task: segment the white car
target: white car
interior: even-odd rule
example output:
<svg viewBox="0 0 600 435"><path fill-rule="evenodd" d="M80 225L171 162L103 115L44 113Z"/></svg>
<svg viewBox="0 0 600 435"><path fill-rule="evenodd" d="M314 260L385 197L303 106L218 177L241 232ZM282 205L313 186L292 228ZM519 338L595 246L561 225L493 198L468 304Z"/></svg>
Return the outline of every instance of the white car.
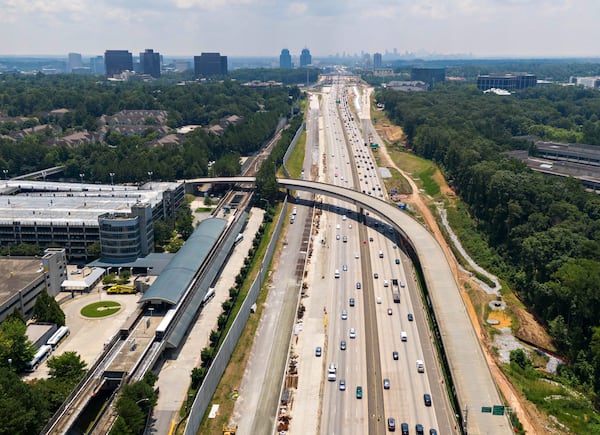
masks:
<svg viewBox="0 0 600 435"><path fill-rule="evenodd" d="M356 332L354 328L350 328L349 333L349 338L354 339L356 338Z"/></svg>
<svg viewBox="0 0 600 435"><path fill-rule="evenodd" d="M341 314L341 319L343 320L347 320L348 316L348 314L346 310L343 310Z"/></svg>

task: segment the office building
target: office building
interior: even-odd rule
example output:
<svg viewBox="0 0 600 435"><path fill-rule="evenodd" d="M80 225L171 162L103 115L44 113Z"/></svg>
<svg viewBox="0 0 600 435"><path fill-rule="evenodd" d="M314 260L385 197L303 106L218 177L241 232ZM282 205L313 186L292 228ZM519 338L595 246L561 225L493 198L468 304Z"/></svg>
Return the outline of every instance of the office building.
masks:
<svg viewBox="0 0 600 435"><path fill-rule="evenodd" d="M312 64L312 57L308 48L304 48L301 52L300 61L300 67L304 67Z"/></svg>
<svg viewBox="0 0 600 435"><path fill-rule="evenodd" d="M382 67L382 54L380 53L374 53L373 58L373 65L375 69L378 69Z"/></svg>
<svg viewBox="0 0 600 435"><path fill-rule="evenodd" d="M16 309L28 319L31 315L37 297L45 288L50 296L55 296L61 291L61 283L67 279L67 265L65 249L46 249L43 258L35 257L0 257L0 273L4 278L0 282L0 323Z"/></svg>
<svg viewBox="0 0 600 435"><path fill-rule="evenodd" d="M75 69L84 67L83 66L82 57L80 53L68 53L67 68L67 72L71 73Z"/></svg>
<svg viewBox="0 0 600 435"><path fill-rule="evenodd" d="M292 67L292 60L291 55L289 49L283 49L281 50L280 59L280 68L283 69L291 69Z"/></svg>
<svg viewBox="0 0 600 435"><path fill-rule="evenodd" d="M105 69L104 58L105 57L101 56L90 57L90 68L91 74L100 75L104 75L106 70Z"/></svg>
<svg viewBox="0 0 600 435"><path fill-rule="evenodd" d="M487 75L479 75L477 79L477 86L479 90L500 89L511 91L518 90L536 86L537 80L537 75L525 73L503 74L492 73Z"/></svg>
<svg viewBox="0 0 600 435"><path fill-rule="evenodd" d="M221 56L220 53L201 53L201 56L194 56L194 71L196 76L208 77L213 76L221 76L227 74L227 56Z"/></svg>
<svg viewBox="0 0 600 435"><path fill-rule="evenodd" d="M437 83L445 82L445 68L411 68L411 81L420 81L426 83L431 90Z"/></svg>
<svg viewBox="0 0 600 435"><path fill-rule="evenodd" d="M145 51L140 53L140 69L142 74L147 74L155 78L159 78L161 74L161 63L160 54L157 52L155 52L151 49L146 49Z"/></svg>
<svg viewBox="0 0 600 435"><path fill-rule="evenodd" d="M133 60L132 55L129 51L125 50L106 50L104 55L106 76L111 77L120 74L125 71L133 71Z"/></svg>

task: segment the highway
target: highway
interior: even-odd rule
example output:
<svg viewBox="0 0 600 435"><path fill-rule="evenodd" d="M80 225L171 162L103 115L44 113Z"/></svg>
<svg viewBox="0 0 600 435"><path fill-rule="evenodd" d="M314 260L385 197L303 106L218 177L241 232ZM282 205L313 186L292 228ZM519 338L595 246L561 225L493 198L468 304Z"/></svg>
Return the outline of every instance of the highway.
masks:
<svg viewBox="0 0 600 435"><path fill-rule="evenodd" d="M328 297L327 364L335 364L337 369L336 381L327 383L324 390L321 433L359 433L385 434L387 417L393 417L398 425L402 422L421 423L427 428L437 428L434 406L425 407L422 394L430 392L428 371L417 376L416 361L424 358L416 322L407 321L408 312L413 312L410 295L406 292L403 305L394 304L390 287L392 277L407 282L407 275L402 269L404 262L397 265L394 258L399 258L392 228L378 223L383 232L355 221L357 214L345 209L347 205L337 200L330 200L335 212L326 214L332 223L326 226L330 250L327 260L331 273L325 280L334 280ZM323 88L321 98L324 162L322 180L344 188L359 190L370 195L383 198L384 194L376 165L356 122L351 105L362 114L361 102L366 102L356 87L335 86ZM356 386L363 388L364 400L356 399ZM406 342L401 342L401 331L407 332L411 338ZM350 327L355 329L357 338L349 338ZM355 298L355 307L349 307L349 297ZM336 270L340 270L340 278L332 277ZM389 380L389 389L384 387L384 379ZM398 352L398 360L391 357L394 351ZM346 391L340 390L342 380ZM357 282L361 282L361 289L357 289ZM349 88L353 96L349 101ZM389 287L383 287L385 280ZM428 336L426 329L422 335Z"/></svg>
<svg viewBox="0 0 600 435"><path fill-rule="evenodd" d="M380 370L390 371L390 390L383 390L385 417L395 417L397 426L406 420L413 434L416 422L425 426L438 424L439 433L457 433L452 415L453 411L442 398L442 388L438 383L442 378L437 371L437 359L430 351L429 331L422 306L420 294L414 281L410 277L414 275L403 256L399 256L403 268L398 270L406 279L406 288L402 290L400 306L383 297L390 297L380 283L384 273L392 275L392 270L382 261L381 268L380 277L367 276L367 268L358 272L353 268L344 273L358 273L363 281L372 280L375 289L381 291L383 310L377 311L380 353L362 362L351 353L346 353L342 362L348 388L342 393L330 382L324 381L318 397L313 397L313 401L322 401L319 429L319 433L376 433L365 429L367 423L359 418L371 392L367 391L360 405L348 399L358 382L365 382L368 376L377 376L374 359L379 358ZM420 223L394 206L375 196L355 190L331 181L330 171L337 165L328 159L337 154L328 150L329 144L320 144L319 182L304 180L278 179L281 186L292 191L307 191L315 194L324 201L335 200L334 204L343 204L347 207L357 207L389 225L406 241L413 253L411 260L419 265L445 350L461 419L458 423L470 434L507 434L512 432L507 416L494 416L480 412L481 407L503 403L494 382L448 263L440 246L434 238ZM327 319L335 323L326 328L327 353L323 355L323 365L334 362L341 352L333 349L342 335L341 311L343 302L349 293L333 296L337 288L332 273L343 264L341 256L349 257L360 244L357 233L348 233L348 243L356 243L336 254L328 251L336 240L334 231L341 217L338 213L323 213L319 238L326 239L323 258L314 257L313 262L318 264L321 280L316 279L312 284L316 292L326 291L329 305ZM353 323L357 331L354 347L366 355L365 330L365 318L349 310L348 324ZM392 255L385 245L393 244L386 229L386 237L381 235L381 224L377 227L369 221L369 237L373 234L374 241L365 243L379 244L384 253L384 260ZM230 177L197 180L205 182L254 182L252 177ZM358 423L345 432L341 425L346 421L337 414L355 415ZM354 290L357 296L355 308L369 302L364 294ZM319 125L319 137L324 141L330 135L328 126ZM432 394L433 406L425 408L423 394L428 391ZM424 374L417 373L416 360L420 355L425 363ZM407 342L396 341L401 328L407 328ZM398 349L399 359L390 361L389 349ZM376 418L374 404L369 402L368 416ZM400 379L397 392L401 395L401 400L392 390L396 385L396 379ZM368 388L381 388L379 382L369 382ZM392 308L392 314L386 324L387 309L386 304ZM414 314L413 324L408 323L408 311ZM313 415L299 415L299 420L316 417ZM338 160L338 167L351 164ZM341 147L337 159L345 155ZM371 264L377 264L377 258L371 258ZM349 292L348 284L340 292ZM322 337L312 343L323 343ZM398 370L394 370L393 363L398 363ZM329 91L324 87L322 97ZM352 374L346 370L352 365ZM319 372L325 378L324 369ZM321 102L321 110L326 106Z"/></svg>

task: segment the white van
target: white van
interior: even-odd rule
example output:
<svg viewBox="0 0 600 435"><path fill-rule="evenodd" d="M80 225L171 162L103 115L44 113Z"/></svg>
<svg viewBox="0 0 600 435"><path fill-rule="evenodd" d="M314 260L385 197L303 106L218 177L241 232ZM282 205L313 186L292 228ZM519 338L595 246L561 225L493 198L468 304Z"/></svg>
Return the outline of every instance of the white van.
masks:
<svg viewBox="0 0 600 435"><path fill-rule="evenodd" d="M401 341L406 342L407 340L407 333L405 331L401 331Z"/></svg>
<svg viewBox="0 0 600 435"><path fill-rule="evenodd" d="M338 269L336 269L334 273L334 278L340 278L340 273Z"/></svg>
<svg viewBox="0 0 600 435"><path fill-rule="evenodd" d="M336 379L336 371L337 371L335 366L332 362L329 366L328 371L327 377L328 381L335 381Z"/></svg>

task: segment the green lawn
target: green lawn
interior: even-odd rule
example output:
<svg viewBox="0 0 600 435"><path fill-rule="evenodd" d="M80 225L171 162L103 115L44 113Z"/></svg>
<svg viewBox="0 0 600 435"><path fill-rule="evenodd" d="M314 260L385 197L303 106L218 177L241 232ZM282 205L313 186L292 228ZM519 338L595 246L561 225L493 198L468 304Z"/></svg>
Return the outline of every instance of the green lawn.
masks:
<svg viewBox="0 0 600 435"><path fill-rule="evenodd" d="M292 178L300 178L304 160L305 154L306 135L306 131L304 130L300 137L289 158L286 164L286 166Z"/></svg>
<svg viewBox="0 0 600 435"><path fill-rule="evenodd" d="M81 309L81 314L86 317L95 318L99 318L108 316L113 314L117 312L121 309L121 304L117 302L113 301L101 301L90 304L86 306Z"/></svg>

